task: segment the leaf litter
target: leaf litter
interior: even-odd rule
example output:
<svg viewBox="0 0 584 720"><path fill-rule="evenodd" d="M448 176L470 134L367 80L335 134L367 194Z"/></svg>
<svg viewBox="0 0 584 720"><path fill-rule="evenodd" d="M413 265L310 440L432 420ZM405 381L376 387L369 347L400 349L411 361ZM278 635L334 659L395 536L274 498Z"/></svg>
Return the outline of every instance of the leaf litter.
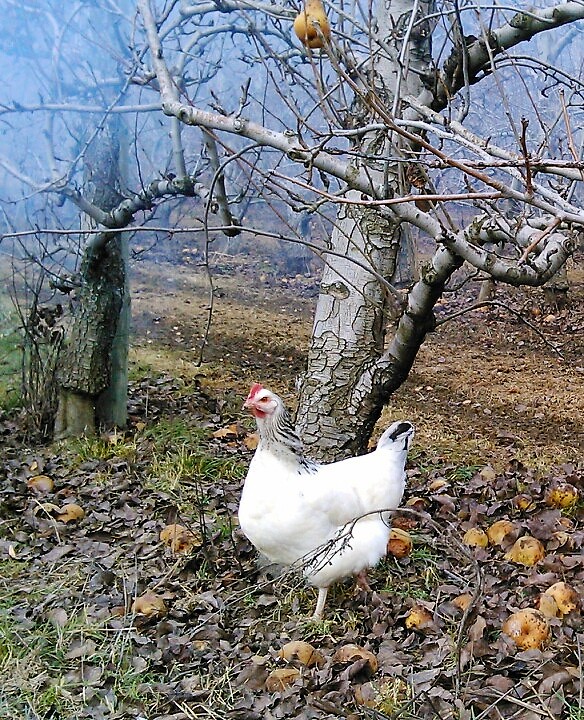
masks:
<svg viewBox="0 0 584 720"><path fill-rule="evenodd" d="M372 594L356 589L350 580L331 589L328 615L319 624L307 620L315 598L297 575L259 563L255 551L237 527L236 514L242 479L256 443L251 427L241 425L238 411L244 388L224 392L204 380L167 373L133 382L130 400L130 430L99 439L27 449L14 418L0 418L5 447L0 468L0 715L7 718L144 718L148 720L290 718L424 718L497 719L576 718L582 703L582 601L584 590L582 499L584 491L582 462L572 461L538 471L520 461L526 409L515 408L512 425L499 421L500 406L485 416L481 399L468 401L445 385L445 364L426 363L413 373L406 391L432 412L445 397L455 423L461 426L471 417L499 428L497 458L462 467L452 462L446 450L434 449L428 423L410 463L404 507L393 516L394 526L406 532L412 546L386 558L372 574ZM544 614L550 635L541 646L523 649L501 629L513 614L529 609ZM533 564L517 563L509 553L518 539L532 536L544 551ZM575 592L564 615L543 599L560 582ZM575 316L544 314L541 323L575 334ZM469 547L462 540L470 529L482 530L488 542ZM491 336L501 321L499 313L486 314L483 328ZM62 509L76 505L85 513L65 523ZM566 500L572 487L579 493L577 501ZM533 416L532 432L545 421ZM507 523L499 533L492 532L494 523Z"/></svg>
<svg viewBox="0 0 584 720"><path fill-rule="evenodd" d="M396 527L405 527L413 545L408 555L387 557L373 574L373 594L355 589L350 581L333 588L328 618L317 624L306 619L314 598L298 577L258 563L254 549L236 527L236 510L245 463L251 456L244 431L217 433L209 412L207 440L199 441L199 453L216 461L211 471L195 463L195 475L164 482L153 476L154 458L167 452L171 440L156 438L151 421L113 443L104 443L102 457L86 458L77 466L70 446L58 445L9 459L3 464L2 595L14 603L8 611L16 644L44 631L44 643L30 667L25 647L20 647L22 662L1 691L8 708L44 697L45 717L112 718L348 718L385 717L438 718L558 717L580 698L582 630L580 605L584 588L582 508L552 509L546 502L550 487L566 482L582 492L582 468L567 464L541 477L513 460L502 474L480 467L465 482L449 477L453 470L438 463L430 470L411 465L406 498L416 502L396 513ZM539 648L520 649L501 629L512 613L533 608L550 587L561 581L574 589L575 605L564 616L548 617L549 639ZM493 542L471 548L462 541L469 528L487 530L504 519L514 530ZM515 538L534 536L544 555L531 565L514 561L509 553ZM39 469L55 483L39 497L30 479ZM184 416L183 398L165 395L159 399L174 416ZM60 510L75 505L84 509L84 515L65 523ZM532 500L523 510L516 500L524 493ZM59 652L61 664L42 654ZM14 665L4 661L4 675Z"/></svg>

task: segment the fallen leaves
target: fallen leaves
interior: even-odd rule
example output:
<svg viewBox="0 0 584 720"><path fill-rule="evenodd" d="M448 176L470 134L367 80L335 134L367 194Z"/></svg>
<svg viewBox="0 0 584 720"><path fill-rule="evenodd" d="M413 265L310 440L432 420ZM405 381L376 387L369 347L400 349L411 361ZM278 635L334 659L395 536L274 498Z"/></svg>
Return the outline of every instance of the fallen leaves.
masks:
<svg viewBox="0 0 584 720"><path fill-rule="evenodd" d="M67 579L41 607L16 608L20 633L40 620L65 638L63 649L71 683L84 683L88 713L100 718L112 681L112 665L98 653L119 647L110 638L123 638L128 653L124 660L147 693L157 693L152 717L173 716L177 696L192 715L201 706L222 708L234 720L260 720L264 717L324 720L342 712L357 719L369 708L389 716L415 710L417 718L447 717L454 706L463 712L496 703L502 717L511 717L519 709L505 698L520 696L527 682L545 698L577 696L578 661L574 652L581 622L579 610L584 577L581 565L582 527L575 508L553 508L545 499L550 489L566 482L579 488L580 476L569 466L541 479L516 463L501 473L488 466L455 480L460 469L437 462L435 471L412 467L403 514L396 518L391 540L403 543L372 575L373 593L354 592L349 581L330 592L335 610L322 626L302 623L314 599L298 582L256 565L256 555L233 524L240 485L238 477L226 476L216 457L248 456L249 434L219 416L205 427L205 452L214 453L209 471L198 461L188 482L172 486L151 480L151 419L130 461L116 456L118 445L108 446L108 459L88 458L73 470L62 457L37 453L38 464L7 468L10 503L0 543L8 573L17 573L21 587L30 587L33 576L43 585L49 572L59 572ZM544 643L524 649L501 630L512 612L530 609L543 615L549 631ZM519 537L529 535L541 543L545 556L531 567L503 557ZM104 642L93 632L77 632L81 597L84 611L108 634ZM470 527L484 532L489 544L470 550L459 541ZM72 503L86 510L84 521L60 522L58 516ZM562 582L576 592L561 611L552 588ZM144 710L119 694L115 713L137 716ZM40 493L27 482L36 475L45 475L55 481L51 491ZM457 694L458 662L464 678L464 695ZM165 458L177 442L171 433L164 447ZM201 546L196 529L205 522L205 546ZM228 431L211 438L217 428Z"/></svg>

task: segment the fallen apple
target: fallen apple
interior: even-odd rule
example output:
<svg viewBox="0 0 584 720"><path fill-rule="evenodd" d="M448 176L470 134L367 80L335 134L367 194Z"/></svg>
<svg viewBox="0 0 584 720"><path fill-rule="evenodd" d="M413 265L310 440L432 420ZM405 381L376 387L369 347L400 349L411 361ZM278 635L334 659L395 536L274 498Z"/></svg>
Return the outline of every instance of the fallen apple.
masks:
<svg viewBox="0 0 584 720"><path fill-rule="evenodd" d="M541 542L532 536L527 535L517 539L513 546L505 555L505 559L510 560L515 563L530 567L542 560L545 556L544 548Z"/></svg>
<svg viewBox="0 0 584 720"><path fill-rule="evenodd" d="M513 640L518 647L523 650L532 649L539 649L546 641L549 637L550 631L548 623L543 614L539 611L531 608L527 608L514 613L503 623L502 632Z"/></svg>

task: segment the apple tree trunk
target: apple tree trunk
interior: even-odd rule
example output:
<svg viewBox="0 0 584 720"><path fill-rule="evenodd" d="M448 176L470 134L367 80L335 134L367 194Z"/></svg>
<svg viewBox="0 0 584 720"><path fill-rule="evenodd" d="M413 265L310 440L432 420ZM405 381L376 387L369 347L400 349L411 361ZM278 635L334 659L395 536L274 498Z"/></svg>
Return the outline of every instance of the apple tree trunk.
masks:
<svg viewBox="0 0 584 720"><path fill-rule="evenodd" d="M65 337L58 376L59 390L59 401L55 426L55 437L60 438L94 433L96 425L123 426L126 420L127 392L127 360L129 313L129 298L127 278L127 239L123 233L111 233L98 243L87 242L80 269L80 282L74 315ZM119 116L111 115L89 146L85 158L84 180L88 200L108 212L120 203L120 127ZM94 229L93 221L84 216L83 222L89 232Z"/></svg>
<svg viewBox="0 0 584 720"><path fill-rule="evenodd" d="M402 311L399 294L387 287L382 278L395 287L403 286L412 258L408 230L396 216L359 204L359 193L353 193L354 205L341 205L330 241L330 249L337 254L328 256L321 283L305 374L301 386L297 423L308 451L315 458L333 460L364 451L374 426L392 392L403 383L433 319L432 307L458 263L450 256L450 270L437 282L433 268L417 282L432 288L433 303L417 307L417 315L404 316L400 322L400 349L394 353L388 342L388 337ZM378 4L378 32L385 50L374 63L375 92L390 109L396 93L416 96L425 91L420 78L430 72L431 25L423 19L432 14L433 2L387 1ZM363 138L360 148L372 180L386 183L388 198L403 195L409 190L402 164L390 159L404 154L399 139L371 133ZM399 56L414 7L418 7L417 26L408 36L407 63ZM404 65L414 71L403 74ZM400 258L410 258L408 263L399 262Z"/></svg>

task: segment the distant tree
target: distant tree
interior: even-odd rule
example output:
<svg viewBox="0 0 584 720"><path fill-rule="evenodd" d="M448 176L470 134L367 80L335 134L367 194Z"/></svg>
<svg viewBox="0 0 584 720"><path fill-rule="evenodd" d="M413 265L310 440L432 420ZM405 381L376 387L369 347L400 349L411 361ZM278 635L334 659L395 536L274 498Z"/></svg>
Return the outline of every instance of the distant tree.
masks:
<svg viewBox="0 0 584 720"><path fill-rule="evenodd" d="M5 172L3 187L10 198L16 180L30 194L21 201L29 217L40 211L68 230L75 221L69 206L72 202L80 211L80 243L71 243L63 253L69 235L49 241L34 249L23 244L25 258L48 276L53 289L65 291L71 314L60 322L65 330L58 361L54 361L58 406L54 427L57 438L93 432L96 426L124 426L127 415L127 361L129 336L128 235L117 231L130 225L137 213L151 213L156 204L177 196L211 198L207 188L187 174L179 122L173 118L167 121L172 148L170 169L166 145L161 153L144 152L136 135L132 141L135 166L129 171L129 140L123 116L146 117L159 107L132 103L132 90L145 88L143 79L132 74L136 67L129 48L132 25L128 17L133 5L126 1L116 5L108 2L63 4L51 0L39 6L19 6L0 0L0 6L15 32L0 41L0 52L15 65L11 83L6 82L0 108L5 123L13 132L6 133L8 141L0 144L0 166ZM215 181L222 224L234 223L225 203L222 176ZM36 382L35 393L53 394L53 385ZM141 132L153 133L146 118L140 122ZM39 316L36 309L22 313L23 320ZM44 300L40 293L29 295L36 305ZM14 143L19 129L26 143ZM214 145L209 138L206 149L211 155ZM57 200L43 205L42 198ZM158 119L153 128L160 135ZM129 190L130 182L141 189ZM41 372L42 362L34 366Z"/></svg>

